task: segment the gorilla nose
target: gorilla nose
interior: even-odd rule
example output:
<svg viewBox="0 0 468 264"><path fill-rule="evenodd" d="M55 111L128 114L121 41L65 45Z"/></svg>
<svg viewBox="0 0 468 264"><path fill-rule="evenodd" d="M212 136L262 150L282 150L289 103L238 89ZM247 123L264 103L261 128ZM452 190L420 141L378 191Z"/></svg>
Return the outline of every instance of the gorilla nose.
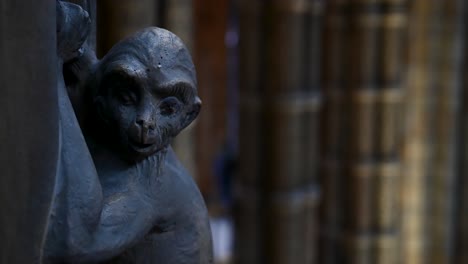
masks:
<svg viewBox="0 0 468 264"><path fill-rule="evenodd" d="M136 122L137 125L142 128L146 130L154 130L155 126L154 122L148 121L144 119L137 119Z"/></svg>
<svg viewBox="0 0 468 264"><path fill-rule="evenodd" d="M135 119L134 132L134 139L140 144L144 145L153 143L155 138L154 135L155 123L153 122L149 122L144 119L137 119L136 121Z"/></svg>

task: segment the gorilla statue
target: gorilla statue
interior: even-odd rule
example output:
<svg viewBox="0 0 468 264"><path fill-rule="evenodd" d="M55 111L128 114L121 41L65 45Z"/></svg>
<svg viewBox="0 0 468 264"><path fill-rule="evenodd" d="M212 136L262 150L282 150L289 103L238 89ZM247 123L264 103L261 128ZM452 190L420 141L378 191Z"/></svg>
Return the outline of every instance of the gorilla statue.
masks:
<svg viewBox="0 0 468 264"><path fill-rule="evenodd" d="M142 30L116 44L101 60L97 60L95 53L86 43L86 37L89 31L89 16L78 5L57 1L57 23L59 70L63 75L58 84L60 127L60 154L53 201L49 217L47 234L44 241L43 260L47 263L212 263L211 235L206 206L194 181L179 162L170 145L172 139L196 118L200 110L201 102L197 95L197 84L193 62L187 49L179 38L169 31L155 27Z"/></svg>

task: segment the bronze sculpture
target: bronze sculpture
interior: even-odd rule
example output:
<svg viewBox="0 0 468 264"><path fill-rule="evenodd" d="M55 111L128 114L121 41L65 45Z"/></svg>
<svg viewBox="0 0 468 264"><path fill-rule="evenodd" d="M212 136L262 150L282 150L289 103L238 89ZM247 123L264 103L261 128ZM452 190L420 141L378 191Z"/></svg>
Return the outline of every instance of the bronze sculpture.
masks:
<svg viewBox="0 0 468 264"><path fill-rule="evenodd" d="M211 238L206 207L196 185L177 159L170 146L171 139L196 118L200 109L201 102L197 95L195 71L190 55L180 39L170 32L159 28L147 28L117 44L102 60L98 60L93 51L85 42L89 29L89 19L85 11L73 4L57 1L58 56L61 60L58 64L58 72L63 72L64 78L59 78L58 87L60 126L60 151L53 202L50 214L44 252L44 260L48 263L212 263L211 248Z"/></svg>

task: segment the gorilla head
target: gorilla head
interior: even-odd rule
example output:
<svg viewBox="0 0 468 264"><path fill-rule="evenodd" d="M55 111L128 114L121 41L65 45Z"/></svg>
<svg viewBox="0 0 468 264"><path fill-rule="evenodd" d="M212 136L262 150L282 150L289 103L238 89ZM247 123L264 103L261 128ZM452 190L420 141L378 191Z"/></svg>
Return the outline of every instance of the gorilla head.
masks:
<svg viewBox="0 0 468 264"><path fill-rule="evenodd" d="M105 57L96 65L90 81L90 96L94 111L93 124L92 130L97 130L97 134L106 139L112 148L117 148L124 158L131 161L137 161L145 158L168 146L172 138L193 121L198 114L201 106L201 102L197 95L195 69L188 51L179 38L169 31L158 28L148 28L116 44Z"/></svg>

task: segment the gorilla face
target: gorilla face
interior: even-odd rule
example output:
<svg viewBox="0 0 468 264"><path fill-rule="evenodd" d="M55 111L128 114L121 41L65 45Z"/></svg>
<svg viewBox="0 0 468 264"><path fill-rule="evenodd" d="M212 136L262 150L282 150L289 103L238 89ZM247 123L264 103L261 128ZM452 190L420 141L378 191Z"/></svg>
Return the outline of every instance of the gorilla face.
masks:
<svg viewBox="0 0 468 264"><path fill-rule="evenodd" d="M94 98L94 105L103 130L101 133L113 147L117 147L125 159L137 161L145 158L168 146L173 137L194 120L200 109L201 103L196 94L196 83L193 64L184 46L180 44L169 46L158 38L159 44L151 46L147 44L154 35L149 40L145 38L140 47L135 39L126 40L131 44L124 45L125 43L118 45L116 50L109 53L98 66L98 80L95 85L98 92ZM167 31L161 32L168 35ZM130 49L125 53L125 48ZM158 31L162 29L150 29Z"/></svg>

